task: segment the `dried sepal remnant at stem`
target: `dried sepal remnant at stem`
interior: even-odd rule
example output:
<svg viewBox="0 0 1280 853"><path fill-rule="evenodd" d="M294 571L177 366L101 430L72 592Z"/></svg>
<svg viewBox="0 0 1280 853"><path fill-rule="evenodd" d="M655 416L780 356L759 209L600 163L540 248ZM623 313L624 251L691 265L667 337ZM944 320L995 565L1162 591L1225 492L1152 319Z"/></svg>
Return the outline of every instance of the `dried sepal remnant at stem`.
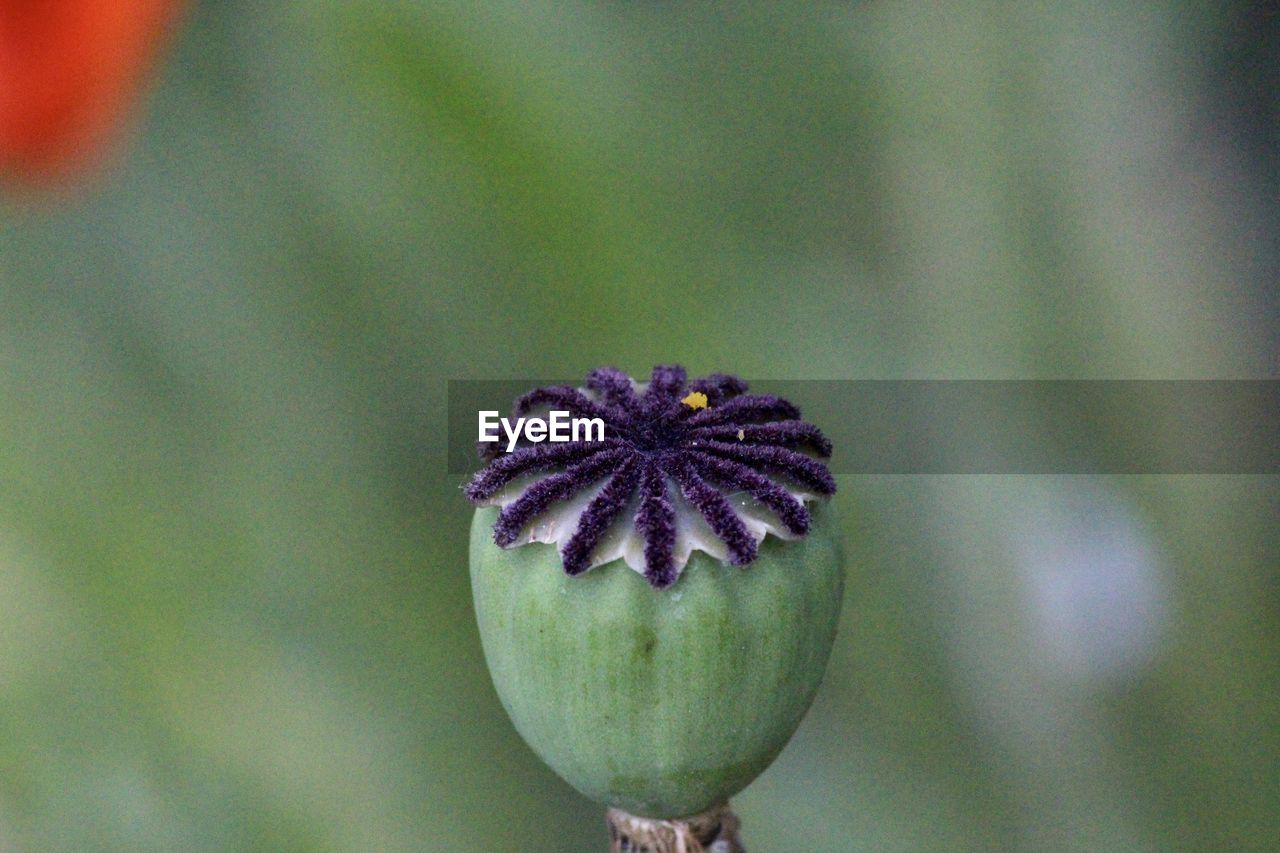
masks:
<svg viewBox="0 0 1280 853"><path fill-rule="evenodd" d="M691 549L707 550L740 567L753 562L766 531L790 539L807 533L811 517L804 501L833 494L837 485L823 462L833 448L817 427L801 420L798 408L779 397L747 394L747 383L723 373L689 380L682 366L655 366L646 385L613 368L591 370L582 389L559 386L535 389L514 402L517 417L547 409L566 410L574 417L600 418L605 424L605 440L542 444L522 439L509 454L492 444L481 445L481 457L488 463L467 486L466 494L473 503L503 507L494 528L494 542L505 548L527 541L558 542L565 570L575 576L613 556L623 556L658 589L676 581ZM554 516L539 535L527 532L546 516ZM629 539L636 539L643 547L628 548Z"/></svg>
<svg viewBox="0 0 1280 853"><path fill-rule="evenodd" d="M740 820L726 803L693 816L670 820L639 817L611 807L606 816L611 842L610 853L623 853L627 851L651 851L655 853L698 853L703 850L718 853L746 853L739 834Z"/></svg>

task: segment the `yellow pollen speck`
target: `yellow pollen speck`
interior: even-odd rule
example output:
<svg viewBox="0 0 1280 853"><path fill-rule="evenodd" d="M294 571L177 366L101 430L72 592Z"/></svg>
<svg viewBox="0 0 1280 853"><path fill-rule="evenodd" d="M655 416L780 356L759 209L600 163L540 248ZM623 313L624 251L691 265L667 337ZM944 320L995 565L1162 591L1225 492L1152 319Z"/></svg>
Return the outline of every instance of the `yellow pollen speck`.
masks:
<svg viewBox="0 0 1280 853"><path fill-rule="evenodd" d="M707 408L708 404L708 399L705 393L697 391L693 391L680 401L685 405L695 410Z"/></svg>
<svg viewBox="0 0 1280 853"><path fill-rule="evenodd" d="M745 434L743 429L739 429L737 432L737 437L739 441L745 440Z"/></svg>

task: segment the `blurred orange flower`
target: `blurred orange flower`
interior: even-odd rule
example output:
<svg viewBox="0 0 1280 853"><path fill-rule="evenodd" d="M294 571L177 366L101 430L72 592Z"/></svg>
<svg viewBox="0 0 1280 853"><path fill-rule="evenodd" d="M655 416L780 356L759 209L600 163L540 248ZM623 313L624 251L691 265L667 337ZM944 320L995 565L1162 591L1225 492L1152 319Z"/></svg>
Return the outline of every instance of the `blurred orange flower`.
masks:
<svg viewBox="0 0 1280 853"><path fill-rule="evenodd" d="M97 159L135 100L158 48L164 44L182 3L177 0L0 0L0 177L38 184L74 176Z"/></svg>

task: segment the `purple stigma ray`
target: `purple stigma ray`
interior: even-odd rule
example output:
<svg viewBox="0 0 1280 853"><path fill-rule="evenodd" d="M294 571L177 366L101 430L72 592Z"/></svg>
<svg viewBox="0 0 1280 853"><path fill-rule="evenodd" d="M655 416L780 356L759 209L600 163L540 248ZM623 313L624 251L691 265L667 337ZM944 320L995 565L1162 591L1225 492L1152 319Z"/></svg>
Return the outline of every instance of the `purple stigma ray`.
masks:
<svg viewBox="0 0 1280 853"><path fill-rule="evenodd" d="M836 487L834 479L822 463L797 451L778 446L735 444L712 441L699 441L697 450L786 475L824 495L834 494Z"/></svg>
<svg viewBox="0 0 1280 853"><path fill-rule="evenodd" d="M517 416L522 416L537 408L544 407L566 410L572 416L593 418L598 417L603 419L609 417L609 411L584 395L576 389L566 386L554 386L534 390L518 398L514 407Z"/></svg>
<svg viewBox="0 0 1280 853"><path fill-rule="evenodd" d="M467 498L474 503L480 503L490 498L513 480L525 474L533 473L584 459L603 450L618 447L622 443L606 439L602 442L573 442L561 444L541 444L522 447L495 460L477 474L464 490Z"/></svg>
<svg viewBox="0 0 1280 853"><path fill-rule="evenodd" d="M628 414L635 414L638 407L638 401L632 381L624 372L615 368L603 367L591 371L586 378L586 385L588 389L597 393L608 403L620 408Z"/></svg>
<svg viewBox="0 0 1280 853"><path fill-rule="evenodd" d="M734 376L716 373L703 378L696 379L689 383L689 390L703 393L708 397L709 405L715 406L728 397L736 396L745 392L748 387L746 383Z"/></svg>
<svg viewBox="0 0 1280 853"><path fill-rule="evenodd" d="M566 498L599 480L606 473L608 466L626 458L623 449L613 449L593 456L533 484L515 501L502 510L495 525L495 542L504 547L514 543L524 525L534 517L547 509L552 503Z"/></svg>
<svg viewBox="0 0 1280 853"><path fill-rule="evenodd" d="M798 420L789 420L741 427L736 425L702 426L691 429L690 434L700 439L715 440L731 443L740 441L749 444L776 445L789 448L808 447L824 458L830 456L832 448L830 443L814 425ZM739 430L744 434L738 439Z"/></svg>
<svg viewBox="0 0 1280 853"><path fill-rule="evenodd" d="M807 533L810 522L810 514L802 503L767 477L741 463L705 455L692 458L693 463L707 478L720 485L740 486L775 513L792 534L799 535Z"/></svg>
<svg viewBox="0 0 1280 853"><path fill-rule="evenodd" d="M634 458L628 458L601 491L588 505L580 517L575 533L562 551L562 560L565 571L571 575L580 574L588 568L592 551L630 500L640 478L640 462Z"/></svg>
<svg viewBox="0 0 1280 853"><path fill-rule="evenodd" d="M656 406L663 407L669 404L678 403L682 390L686 383L686 371L680 366L656 366L652 372L647 396Z"/></svg>
<svg viewBox="0 0 1280 853"><path fill-rule="evenodd" d="M728 423L749 424L786 419L797 419L801 416L799 410L788 402L775 397L758 395L747 395L728 399L717 407L710 407L696 412L685 421L690 426L710 426Z"/></svg>
<svg viewBox="0 0 1280 853"><path fill-rule="evenodd" d="M673 562L676 537L675 512L667 491L666 475L655 461L646 464L643 476L641 505L634 519L637 529L644 536L646 565L645 576L655 588L664 588L673 584L677 577Z"/></svg>
<svg viewBox="0 0 1280 853"><path fill-rule="evenodd" d="M712 487L696 473L688 460L680 459L673 467L672 473L685 498L697 508L712 530L725 544L729 552L731 565L743 566L752 561L757 553L757 544L743 522L720 491Z"/></svg>
<svg viewBox="0 0 1280 853"><path fill-rule="evenodd" d="M625 523L643 544L643 574L654 588L668 588L677 580L691 547L684 537L693 536L693 548L707 549L707 530L724 544L730 563L743 567L756 559L760 539L770 531L784 537L805 535L812 520L805 501L835 493L836 483L820 459L830 456L831 445L816 426L801 421L798 408L775 396L745 394L748 384L728 374L715 374L691 380L678 364L654 367L646 388L616 368L599 368L588 373L584 391L563 385L537 389L519 397L513 409L520 417L541 409L567 410L574 417L600 418L605 424L606 441L545 444L522 442L509 454L488 443L481 454L488 462L465 489L472 503L503 505L494 527L494 541L503 548L517 545L524 530L539 517L605 480L570 527L557 534L539 533L561 543L561 561L567 574L577 575L622 553L639 555L609 533ZM546 472L518 493L503 490L520 478ZM697 408L682 401L691 390L706 395L707 406ZM737 510L726 495L747 494L756 502ZM674 488L683 499L678 512Z"/></svg>

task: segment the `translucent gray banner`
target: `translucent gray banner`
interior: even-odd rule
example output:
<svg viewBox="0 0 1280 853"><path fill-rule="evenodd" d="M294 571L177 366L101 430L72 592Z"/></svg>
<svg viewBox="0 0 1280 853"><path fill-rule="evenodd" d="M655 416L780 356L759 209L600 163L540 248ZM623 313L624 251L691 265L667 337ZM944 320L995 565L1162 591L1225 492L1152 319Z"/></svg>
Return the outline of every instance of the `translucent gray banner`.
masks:
<svg viewBox="0 0 1280 853"><path fill-rule="evenodd" d="M835 446L830 469L847 474L1280 474L1280 380L762 380L750 383L752 392L780 395L800 407L805 419L820 426ZM476 452L479 411L495 409L508 416L514 399L528 390L545 385L581 385L578 380L451 380L448 389L448 472L463 475L480 467Z"/></svg>

